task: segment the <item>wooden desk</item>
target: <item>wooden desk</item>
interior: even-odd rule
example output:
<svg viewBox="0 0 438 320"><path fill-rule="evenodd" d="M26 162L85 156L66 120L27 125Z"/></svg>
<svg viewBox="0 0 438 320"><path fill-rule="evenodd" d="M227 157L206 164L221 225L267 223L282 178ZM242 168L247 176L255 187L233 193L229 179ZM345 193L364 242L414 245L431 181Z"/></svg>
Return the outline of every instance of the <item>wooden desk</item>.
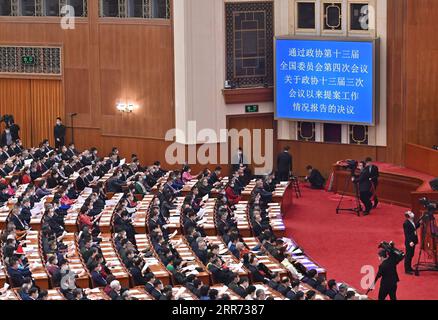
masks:
<svg viewBox="0 0 438 320"><path fill-rule="evenodd" d="M295 251L295 250L298 246L292 239L288 238L283 238L284 243L288 246L287 247L286 252L290 253L294 259L302 264L308 270L315 269L318 273L319 274L326 275L326 270L319 265L313 261L313 259L303 252L300 253Z"/></svg>
<svg viewBox="0 0 438 320"><path fill-rule="evenodd" d="M272 256L268 253L264 253L266 254L260 254L256 255L257 258L259 262L263 263L271 272L275 272L279 273L281 277L289 276L288 275L288 270L278 261ZM251 249L256 247L257 246L261 246L261 244L257 238L251 237L245 237L247 238L243 238L243 240L247 246Z"/></svg>
<svg viewBox="0 0 438 320"><path fill-rule="evenodd" d="M219 294L219 297L224 294L225 294L229 295L231 300L233 301L242 300L243 298L228 287L225 285L217 284L209 288L218 290Z"/></svg>
<svg viewBox="0 0 438 320"><path fill-rule="evenodd" d="M185 237L181 236L177 236L172 239L172 242L181 241L181 244L178 246L173 246L180 256L182 260L187 261L187 266L191 266L201 270L203 271L196 271L195 273L198 278L206 284L210 283L210 274L207 269L192 250L190 246L186 241Z"/></svg>
<svg viewBox="0 0 438 320"><path fill-rule="evenodd" d="M154 299L150 294L145 291L144 287L135 287L131 289L129 289L130 296L138 300L149 301L154 300Z"/></svg>
<svg viewBox="0 0 438 320"><path fill-rule="evenodd" d="M141 201L137 203L136 211L133 217L133 223L136 233L143 234L145 234L147 230L146 221L150 211L150 207L153 201L154 197L154 195L150 194L152 195L146 195Z"/></svg>
<svg viewBox="0 0 438 320"><path fill-rule="evenodd" d="M206 202L204 206L205 213L202 219L204 221L203 226L204 232L208 235L215 235L217 234L215 222L215 209L216 199L209 198ZM182 219L183 214L182 216L181 214L181 219ZM182 225L182 221L181 220L181 225Z"/></svg>
<svg viewBox="0 0 438 320"><path fill-rule="evenodd" d="M23 247L23 249L30 265L37 265L37 267L32 270L32 277L34 278L36 285L42 289L48 289L50 285L49 282L49 277L47 271L46 271L43 257L40 255L39 238L39 231L30 230L27 234L25 242L27 247Z"/></svg>
<svg viewBox="0 0 438 320"><path fill-rule="evenodd" d="M229 267L229 269L233 269L233 268L238 266L241 262L228 250L228 248L223 241L220 236L208 236L206 238L211 245L215 244L219 246L219 254L223 261L224 260ZM249 272L243 265L238 271L240 277L247 277L249 276ZM213 284L217 284L216 283L212 277Z"/></svg>
<svg viewBox="0 0 438 320"><path fill-rule="evenodd" d="M91 289L85 290L88 291L87 294L88 299L95 301L98 300L111 300L109 296L103 291L103 288L95 288Z"/></svg>
<svg viewBox="0 0 438 320"><path fill-rule="evenodd" d="M149 265L149 270L154 274L157 279L161 280L164 285L170 284L170 279L171 277L169 272L156 255L152 256L154 257L144 258L145 262ZM152 244L151 244L147 235L145 234L137 234L135 236L137 248L140 252L145 250L148 248L152 248Z"/></svg>
<svg viewBox="0 0 438 320"><path fill-rule="evenodd" d="M124 287L129 287L129 276L127 271L118 257L117 253L113 247L112 241L111 234L102 234L101 236L102 240L100 244L100 247L102 251L102 254L106 262L108 267L111 271L111 272L120 283Z"/></svg>
<svg viewBox="0 0 438 320"><path fill-rule="evenodd" d="M83 263L77 246L76 237L75 233L68 233L64 238L62 242L71 249L74 249L70 252L70 256L66 259L68 260L71 271L77 274L82 276L76 278L76 285L81 288L86 288L90 286L90 280L88 271L86 267Z"/></svg>
<svg viewBox="0 0 438 320"><path fill-rule="evenodd" d="M251 226L249 219L248 208L248 201L239 201L235 206L234 214L237 220L237 227L242 237L248 237L252 235L252 231Z"/></svg>

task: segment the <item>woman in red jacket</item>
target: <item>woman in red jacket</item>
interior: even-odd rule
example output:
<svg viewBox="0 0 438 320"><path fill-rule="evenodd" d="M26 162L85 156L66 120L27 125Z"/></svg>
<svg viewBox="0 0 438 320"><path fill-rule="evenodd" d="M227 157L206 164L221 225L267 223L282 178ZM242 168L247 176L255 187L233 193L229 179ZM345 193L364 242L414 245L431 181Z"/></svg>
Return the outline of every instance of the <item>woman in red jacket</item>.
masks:
<svg viewBox="0 0 438 320"><path fill-rule="evenodd" d="M234 191L234 184L232 181L227 187L225 191L227 197L229 202L230 206L234 206L235 205L241 200L241 196L237 195Z"/></svg>
<svg viewBox="0 0 438 320"><path fill-rule="evenodd" d="M21 177L21 184L28 184L32 182L32 180L30 176L30 171L29 167L25 167L23 171L24 172L22 176Z"/></svg>

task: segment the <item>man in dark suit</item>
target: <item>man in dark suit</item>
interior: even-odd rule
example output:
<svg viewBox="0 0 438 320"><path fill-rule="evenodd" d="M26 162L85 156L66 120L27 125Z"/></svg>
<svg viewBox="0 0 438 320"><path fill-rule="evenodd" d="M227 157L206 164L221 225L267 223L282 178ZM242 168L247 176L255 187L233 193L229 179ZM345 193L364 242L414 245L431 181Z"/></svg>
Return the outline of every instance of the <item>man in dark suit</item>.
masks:
<svg viewBox="0 0 438 320"><path fill-rule="evenodd" d="M278 155L277 160L277 176L280 181L288 181L289 177L292 172L292 157L289 153L289 146L286 146L283 151Z"/></svg>
<svg viewBox="0 0 438 320"><path fill-rule="evenodd" d="M32 275L28 268L23 269L19 269L19 262L17 258L13 257L10 259L10 263L7 269L8 275L12 285L14 288L19 287L25 282L25 278L27 277L31 277Z"/></svg>
<svg viewBox="0 0 438 320"><path fill-rule="evenodd" d="M357 168L361 171L360 172L359 176L353 177L353 182L357 183L357 185L359 192L360 199L364 205L365 207L364 215L368 215L370 212L373 206L371 200L372 195L371 188L371 180L370 171L365 168L365 162L360 162Z"/></svg>
<svg viewBox="0 0 438 320"><path fill-rule="evenodd" d="M249 262L246 266L250 273L254 283L267 283L267 279L265 277L259 269L259 264L258 259L254 256L252 255L249 260Z"/></svg>
<svg viewBox="0 0 438 320"><path fill-rule="evenodd" d="M368 157L365 160L366 168L369 172L372 185L372 189L374 201L373 208L376 208L378 204L377 191L378 182L379 174L379 170L377 166L372 163L372 158Z"/></svg>
<svg viewBox="0 0 438 320"><path fill-rule="evenodd" d="M160 299L162 295L162 291L164 288L163 284L160 279L156 279L153 284L154 287L153 288L149 293L154 297L154 299L158 300Z"/></svg>
<svg viewBox="0 0 438 320"><path fill-rule="evenodd" d="M334 279L330 279L327 284L328 289L326 290L325 294L332 299L334 299L338 292L337 284L335 280Z"/></svg>
<svg viewBox="0 0 438 320"><path fill-rule="evenodd" d="M312 189L322 189L324 188L325 180L321 174L319 170L315 169L310 165L309 164L306 168L308 172L308 176L306 176L306 182L307 180L310 184Z"/></svg>
<svg viewBox="0 0 438 320"><path fill-rule="evenodd" d="M399 279L397 271L397 263L396 259L393 255L382 249L378 253L381 264L380 264L376 278L376 282L380 277L381 279L380 287L378 297L379 300L385 300L389 294L391 300L397 300L396 296L397 286Z"/></svg>
<svg viewBox="0 0 438 320"><path fill-rule="evenodd" d="M218 165L215 169L215 170L210 176L208 180L208 183L211 185L213 185L220 181L220 176L222 168L219 166Z"/></svg>
<svg viewBox="0 0 438 320"><path fill-rule="evenodd" d="M314 288L316 288L318 284L318 282L316 278L317 276L317 271L316 269L312 269L308 271L306 276L302 279L302 281L308 284Z"/></svg>
<svg viewBox="0 0 438 320"><path fill-rule="evenodd" d="M233 273L231 270L222 268L221 262L219 258L214 258L208 266L208 269L211 273L213 275L213 279L217 282L227 285L229 284L233 275Z"/></svg>
<svg viewBox="0 0 438 320"><path fill-rule="evenodd" d="M244 298L246 297L247 293L247 289L249 285L249 279L246 277L239 278L238 274L234 274L233 281L229 284L229 288L241 297Z"/></svg>
<svg viewBox="0 0 438 320"><path fill-rule="evenodd" d="M121 178L121 174L122 175L121 171L119 171L115 173L114 174L112 177L108 179L107 184L107 190L108 192L119 193L123 192L123 186L126 185L126 181L125 183Z"/></svg>
<svg viewBox="0 0 438 320"><path fill-rule="evenodd" d="M404 234L405 238L405 242L406 254L404 263L405 273L409 274L413 274L412 263L412 259L414 255L415 251L415 247L418 243L417 229L421 226L419 222L415 223L414 218L414 213L408 210L405 214L406 219L403 225Z"/></svg>
<svg viewBox="0 0 438 320"><path fill-rule="evenodd" d="M145 287L146 292L150 293L154 288L154 283L156 279L153 273L147 273L144 278L146 282Z"/></svg>
<svg viewBox="0 0 438 320"><path fill-rule="evenodd" d="M60 117L59 116L56 120L56 124L54 128L55 146L56 149L58 149L65 145L65 142L66 128L62 123L62 121Z"/></svg>
<svg viewBox="0 0 438 320"><path fill-rule="evenodd" d="M80 191L80 192L84 190L88 185L88 184L85 179L85 176L86 174L84 170L81 170L79 173L79 177L77 178L75 182L76 190Z"/></svg>

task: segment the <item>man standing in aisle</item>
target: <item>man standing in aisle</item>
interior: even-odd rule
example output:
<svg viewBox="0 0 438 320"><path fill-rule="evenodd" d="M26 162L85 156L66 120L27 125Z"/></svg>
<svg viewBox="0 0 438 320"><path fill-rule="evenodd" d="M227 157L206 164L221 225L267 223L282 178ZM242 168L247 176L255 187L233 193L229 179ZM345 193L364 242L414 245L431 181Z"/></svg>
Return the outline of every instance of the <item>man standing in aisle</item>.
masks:
<svg viewBox="0 0 438 320"><path fill-rule="evenodd" d="M365 160L366 168L369 172L369 178L371 182L372 186L371 185L371 190L373 194L374 203L373 204L373 208L376 208L378 204L377 191L378 182L379 174L379 170L377 166L372 163L372 158L368 157Z"/></svg>
<svg viewBox="0 0 438 320"><path fill-rule="evenodd" d="M62 121L60 117L59 116L56 120L56 124L54 128L55 146L56 149L60 149L61 147L65 145L65 140L66 128L62 123Z"/></svg>
<svg viewBox="0 0 438 320"><path fill-rule="evenodd" d="M405 273L413 275L412 263L412 259L414 255L415 251L415 247L418 243L417 229L420 227L420 223L414 223L414 213L411 211L407 211L405 214L406 219L403 225L404 234L405 238L405 242L406 254L404 263Z"/></svg>
<svg viewBox="0 0 438 320"><path fill-rule="evenodd" d="M291 147L287 146L282 150L284 151L280 153L277 158L277 165L278 179L281 181L289 181L289 178L292 173L292 157L289 153L290 148Z"/></svg>

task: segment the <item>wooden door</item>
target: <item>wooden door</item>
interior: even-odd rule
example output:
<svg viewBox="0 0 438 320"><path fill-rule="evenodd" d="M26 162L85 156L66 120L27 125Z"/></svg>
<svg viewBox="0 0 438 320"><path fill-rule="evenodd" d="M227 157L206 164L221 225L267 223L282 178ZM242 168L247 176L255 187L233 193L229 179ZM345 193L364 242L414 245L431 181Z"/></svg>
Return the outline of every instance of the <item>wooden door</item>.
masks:
<svg viewBox="0 0 438 320"><path fill-rule="evenodd" d="M43 139L49 139L51 145L54 145L53 128L57 116L64 117L64 104L63 97L62 82L58 80L28 79L0 79L0 115L10 114L14 116L15 121L20 127L20 137L26 147L37 146ZM5 124L0 124L1 131L3 131Z"/></svg>
<svg viewBox="0 0 438 320"><path fill-rule="evenodd" d="M254 151L256 141L254 141L254 133L256 129L261 130L261 135L260 144L261 153L260 155L266 159L270 158L273 165L274 153L274 140L276 135L276 131L273 114L271 113L265 114L250 114L231 116L227 116L227 130L235 129L239 131L243 129L247 129L250 131L252 144L249 148ZM244 155L250 163L250 166L253 172L255 168L261 168L265 167L265 164L256 164L254 160L254 153L250 156L245 154L245 147L243 139L241 138L238 145L244 149ZM229 149L230 161L236 153L236 150L232 150L233 147L229 141ZM266 135L266 130L272 130L272 138ZM267 144L269 144L269 148L267 148ZM265 139L269 137L269 140ZM267 150L271 149L271 151Z"/></svg>

